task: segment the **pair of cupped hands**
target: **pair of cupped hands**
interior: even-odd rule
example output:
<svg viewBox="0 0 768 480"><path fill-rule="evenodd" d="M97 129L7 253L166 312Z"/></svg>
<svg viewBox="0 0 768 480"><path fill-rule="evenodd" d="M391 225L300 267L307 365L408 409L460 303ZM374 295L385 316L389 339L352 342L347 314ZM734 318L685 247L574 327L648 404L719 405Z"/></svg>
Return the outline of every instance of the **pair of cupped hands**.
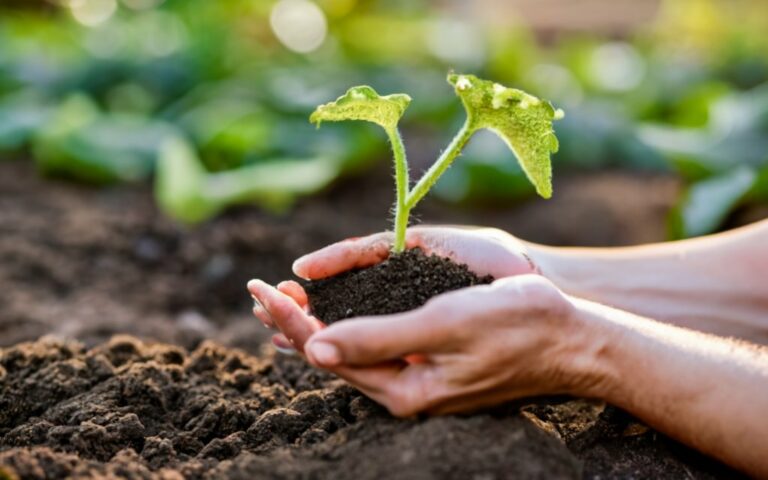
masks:
<svg viewBox="0 0 768 480"><path fill-rule="evenodd" d="M569 342L578 336L577 302L540 274L527 253L525 244L505 232L493 229L470 229L450 227L417 227L409 230L406 248L420 247L426 254L436 254L466 265L478 275L490 274L496 279L492 284L472 287L436 296L419 309L399 314L359 318L326 326L309 312L307 295L296 281L284 281L275 288L259 280L251 280L247 286L255 300L254 315L265 324L282 332L272 338L275 346L296 349L312 365L331 371L386 407L395 416L408 416L422 412L436 414L469 411L526 396L568 393L577 395L586 393L583 379L568 373L564 354L578 348ZM348 270L375 265L388 257L393 238L391 233L381 233L342 241L300 258L293 265L294 274L304 279L318 279L335 275Z"/></svg>

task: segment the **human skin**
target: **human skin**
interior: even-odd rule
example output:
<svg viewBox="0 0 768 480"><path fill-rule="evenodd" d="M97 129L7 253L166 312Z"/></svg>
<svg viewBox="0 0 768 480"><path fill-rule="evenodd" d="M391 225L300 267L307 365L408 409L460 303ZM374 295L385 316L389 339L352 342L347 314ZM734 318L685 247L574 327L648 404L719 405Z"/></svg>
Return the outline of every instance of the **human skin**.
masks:
<svg viewBox="0 0 768 480"><path fill-rule="evenodd" d="M468 411L520 397L554 394L601 398L630 412L658 430L755 476L768 476L768 423L764 419L768 406L768 349L756 345L768 339L768 283L763 279L768 262L768 221L739 230L696 240L622 249L564 249L528 244L498 230L433 227L411 228L407 244L466 264L478 274L492 274L497 279L492 285L474 287L438 296L419 309L395 315L361 318L328 326L308 314L306 295L296 282L284 282L275 288L255 279L248 286L259 303L253 312L268 326L277 326L283 333L275 338L276 345L296 347L313 365L333 371L401 417L424 411L435 414ZM383 261L388 254L391 236L385 233L337 243L296 261L294 271L303 278L321 278ZM754 343L730 339L723 336L741 337Z"/></svg>

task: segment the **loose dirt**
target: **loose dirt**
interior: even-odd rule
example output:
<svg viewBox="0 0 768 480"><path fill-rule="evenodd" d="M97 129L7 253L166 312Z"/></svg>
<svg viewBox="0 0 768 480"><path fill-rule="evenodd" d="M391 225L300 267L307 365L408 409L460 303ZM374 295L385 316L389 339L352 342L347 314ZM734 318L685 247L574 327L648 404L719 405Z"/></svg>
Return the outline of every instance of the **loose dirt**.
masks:
<svg viewBox="0 0 768 480"><path fill-rule="evenodd" d="M437 295L462 288L493 282L492 276L479 277L469 270L468 267L434 255L425 255L421 249L411 249L400 254L392 255L383 262L372 267L346 272L330 278L302 283L307 294L313 314L328 324L344 319L363 316L393 314L415 309L423 305L431 298Z"/></svg>

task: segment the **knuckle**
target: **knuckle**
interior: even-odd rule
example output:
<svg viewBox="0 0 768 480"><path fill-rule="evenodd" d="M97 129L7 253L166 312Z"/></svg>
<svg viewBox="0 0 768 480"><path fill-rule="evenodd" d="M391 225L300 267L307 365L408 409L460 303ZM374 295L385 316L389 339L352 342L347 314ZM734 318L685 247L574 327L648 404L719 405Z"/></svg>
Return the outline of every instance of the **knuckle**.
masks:
<svg viewBox="0 0 768 480"><path fill-rule="evenodd" d="M386 395L387 399L385 405L389 412L396 417L406 417L411 416L417 413L422 409L419 401L413 393L412 389L403 388L396 384L387 388Z"/></svg>
<svg viewBox="0 0 768 480"><path fill-rule="evenodd" d="M522 275L503 280L500 287L510 293L512 297L518 299L515 303L515 307L519 308L522 303L526 308L538 311L548 311L554 313L563 313L568 307L569 303L565 295L548 279L539 275Z"/></svg>
<svg viewBox="0 0 768 480"><path fill-rule="evenodd" d="M450 397L449 390L444 380L437 370L430 368L421 375L420 380L417 384L418 393L422 408L420 409L425 411L444 401Z"/></svg>
<svg viewBox="0 0 768 480"><path fill-rule="evenodd" d="M269 314L278 318L284 318L290 315L290 310L285 302L279 301L272 302L269 306L268 312Z"/></svg>
<svg viewBox="0 0 768 480"><path fill-rule="evenodd" d="M559 293L555 286L548 280L540 276L532 276L525 279L521 286L522 293L533 303L539 305L545 305L556 299Z"/></svg>

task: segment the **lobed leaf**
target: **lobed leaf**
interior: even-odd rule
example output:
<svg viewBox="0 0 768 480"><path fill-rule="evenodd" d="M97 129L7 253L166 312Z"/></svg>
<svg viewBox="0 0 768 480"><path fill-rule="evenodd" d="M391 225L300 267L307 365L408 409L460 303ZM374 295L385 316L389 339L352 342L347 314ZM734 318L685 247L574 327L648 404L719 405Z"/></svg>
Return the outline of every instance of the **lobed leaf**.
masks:
<svg viewBox="0 0 768 480"><path fill-rule="evenodd" d="M399 121L412 99L407 94L394 94L381 96L372 88L368 86L358 86L351 88L343 95L334 101L320 106L311 114L310 121L318 125L325 121L361 120L378 124L386 130L392 130L396 128Z"/></svg>
<svg viewBox="0 0 768 480"><path fill-rule="evenodd" d="M550 155L557 152L559 144L552 127L552 121L563 118L564 114L562 110L554 108L549 102L537 98L520 90L506 87L494 82L480 79L473 75L449 74L448 81L454 88L466 109L471 130L489 129L498 135L512 150L529 179L542 197L549 198L552 194L551 178L552 174Z"/></svg>

